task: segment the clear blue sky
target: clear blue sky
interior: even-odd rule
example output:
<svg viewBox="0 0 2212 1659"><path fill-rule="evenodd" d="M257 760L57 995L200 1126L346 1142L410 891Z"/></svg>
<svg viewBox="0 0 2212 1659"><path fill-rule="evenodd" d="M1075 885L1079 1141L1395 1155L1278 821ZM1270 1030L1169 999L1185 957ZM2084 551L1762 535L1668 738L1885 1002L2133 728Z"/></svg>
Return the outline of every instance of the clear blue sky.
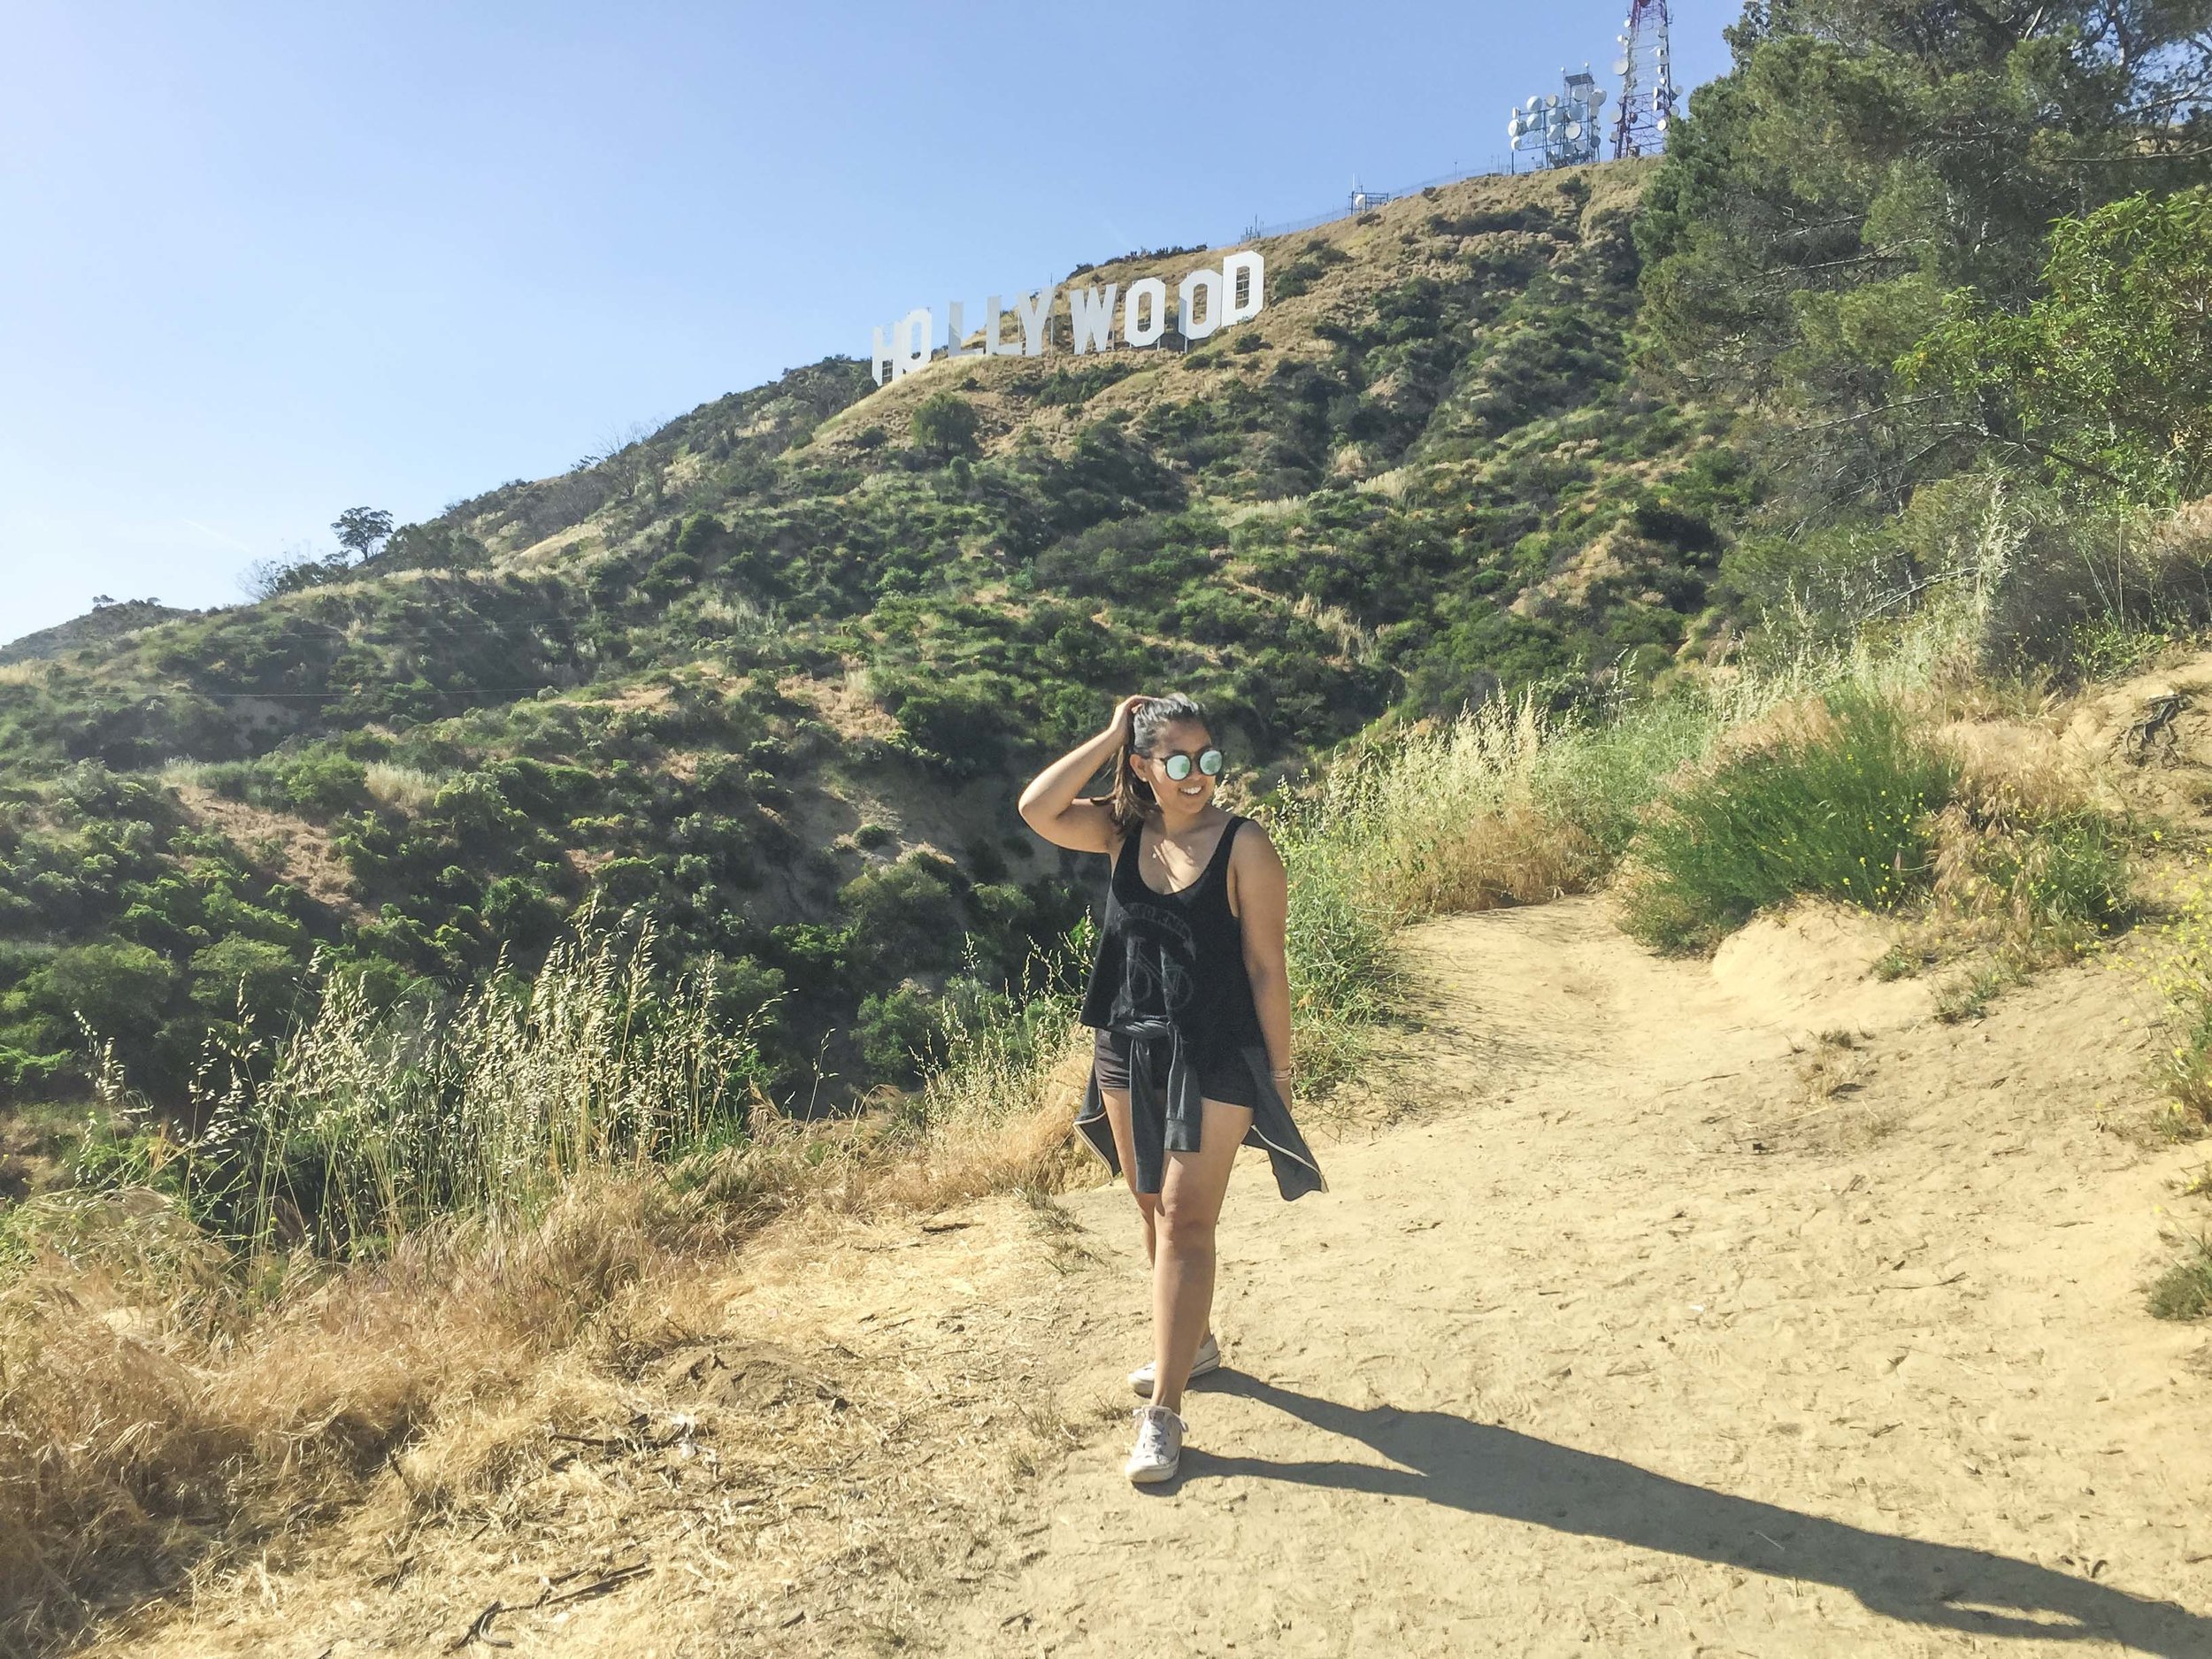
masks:
<svg viewBox="0 0 2212 1659"><path fill-rule="evenodd" d="M1586 61L1607 81L1622 0L1500 4L777 5L686 4L127 4L123 0L3 0L0 27L0 641L83 611L95 592L200 606L236 602L235 573L253 558L326 548L338 511L368 503L411 521L509 478L554 473L626 425L666 417L834 351L865 355L871 326L918 305L1029 286L1135 246L1226 240L1246 223L1317 215L1342 199L1354 173L1382 188L1502 154L1507 105ZM1677 80L1687 87L1722 70L1731 0L1681 0L1675 8Z"/></svg>

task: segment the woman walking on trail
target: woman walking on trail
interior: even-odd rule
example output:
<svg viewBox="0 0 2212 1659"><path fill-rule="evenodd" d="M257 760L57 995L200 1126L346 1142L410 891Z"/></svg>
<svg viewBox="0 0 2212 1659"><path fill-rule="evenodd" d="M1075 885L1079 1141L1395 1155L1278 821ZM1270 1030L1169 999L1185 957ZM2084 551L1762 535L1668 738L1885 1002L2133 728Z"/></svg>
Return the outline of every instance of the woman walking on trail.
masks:
<svg viewBox="0 0 2212 1659"><path fill-rule="evenodd" d="M1325 1188L1317 1166L1291 1118L1290 1008L1285 945L1287 889L1284 865L1263 827L1215 804L1223 759L1199 703L1181 695L1124 698L1105 731L1048 766L1025 789L1018 806L1025 822L1054 845L1110 857L1109 899L1081 1017L1095 1031L1094 1069L1078 1126L1137 1197L1153 1281L1154 1358L1129 1379L1148 1402L1136 1410L1137 1437L1125 1472L1140 1485L1167 1481L1177 1472L1186 1426L1179 1412L1186 1381L1221 1363L1210 1318L1215 1280L1217 1223L1238 1146L1264 1147L1285 1199ZM1110 796L1087 799L1078 793L1109 762L1115 767Z"/></svg>

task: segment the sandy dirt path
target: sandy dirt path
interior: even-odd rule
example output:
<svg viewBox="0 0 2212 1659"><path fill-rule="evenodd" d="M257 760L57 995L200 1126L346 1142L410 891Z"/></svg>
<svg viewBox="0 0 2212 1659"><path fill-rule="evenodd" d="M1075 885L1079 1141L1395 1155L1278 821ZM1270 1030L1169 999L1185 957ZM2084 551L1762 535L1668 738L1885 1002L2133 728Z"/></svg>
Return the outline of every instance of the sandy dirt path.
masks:
<svg viewBox="0 0 2212 1659"><path fill-rule="evenodd" d="M2139 981L2095 964L2044 975L1964 1025L1930 1020L1925 988L1866 979L1866 936L1830 918L1758 926L1713 964L1655 960L1616 932L1594 900L1432 925L1410 941L1437 1001L1409 1079L1421 1117L1324 1153L1333 1192L1286 1206L1248 1154L1225 1219L1220 1330L1231 1368L1188 1402L1192 1448L1173 1486L1140 1493L1122 1480L1121 1371L1147 1352L1141 1262L1125 1196L1105 1189L1068 1200L1101 1263L1064 1290L1094 1316L1073 1324L1066 1416L1097 1426L1035 1489L1037 1532L962 1603L935 1609L941 1651L1020 1654L2212 1655L2212 1528L2202 1333L2149 1320L2140 1301L2178 1180L2205 1159L2111 1132L2147 1116L2149 1036Z"/></svg>

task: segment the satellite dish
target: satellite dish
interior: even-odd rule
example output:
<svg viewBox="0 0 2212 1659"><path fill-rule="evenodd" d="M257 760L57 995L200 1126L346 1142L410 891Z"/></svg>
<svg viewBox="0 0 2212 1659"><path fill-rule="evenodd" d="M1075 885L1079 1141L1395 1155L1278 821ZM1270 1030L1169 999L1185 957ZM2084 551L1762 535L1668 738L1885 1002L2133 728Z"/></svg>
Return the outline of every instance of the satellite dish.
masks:
<svg viewBox="0 0 2212 1659"><path fill-rule="evenodd" d="M1509 142L1514 148L1518 149L1521 131L1517 124L1509 124L1507 130Z"/></svg>
<svg viewBox="0 0 2212 1659"><path fill-rule="evenodd" d="M1566 135L1571 140L1578 140L1583 134L1583 125L1578 121L1571 121L1566 124Z"/></svg>
<svg viewBox="0 0 2212 1659"><path fill-rule="evenodd" d="M1669 124L1669 118L1665 113L1662 113L1657 119L1655 124L1657 130L1663 133L1667 130Z"/></svg>
<svg viewBox="0 0 2212 1659"><path fill-rule="evenodd" d="M1627 73L1629 66L1628 59L1624 57L1616 60L1612 66L1612 73L1617 75L1624 75Z"/></svg>
<svg viewBox="0 0 2212 1659"><path fill-rule="evenodd" d="M1540 96L1532 95L1526 101L1525 107L1529 112L1534 112L1541 107L1541 99Z"/></svg>
<svg viewBox="0 0 2212 1659"><path fill-rule="evenodd" d="M1590 107L1594 112L1605 102L1607 95L1602 88L1593 88L1590 101Z"/></svg>
<svg viewBox="0 0 2212 1659"><path fill-rule="evenodd" d="M1559 95L1546 95L1543 101L1543 106L1548 110L1555 109L1560 104Z"/></svg>

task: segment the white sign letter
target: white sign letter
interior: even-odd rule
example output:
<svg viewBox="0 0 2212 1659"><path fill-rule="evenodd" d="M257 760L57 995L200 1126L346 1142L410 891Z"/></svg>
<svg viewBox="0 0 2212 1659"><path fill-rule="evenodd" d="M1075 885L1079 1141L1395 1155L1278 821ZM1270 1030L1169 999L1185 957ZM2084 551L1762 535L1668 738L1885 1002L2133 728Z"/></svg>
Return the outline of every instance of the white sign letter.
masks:
<svg viewBox="0 0 2212 1659"><path fill-rule="evenodd" d="M1105 351L1110 348L1110 327L1119 285L1109 282L1102 292L1095 287L1068 289L1073 351L1078 354L1092 351Z"/></svg>
<svg viewBox="0 0 2212 1659"><path fill-rule="evenodd" d="M1156 346L1166 330L1166 288L1164 281L1156 278L1144 278L1130 284L1124 303L1123 338L1129 346L1141 348ZM1138 320L1141 304L1148 306L1148 317L1142 324Z"/></svg>
<svg viewBox="0 0 2212 1659"><path fill-rule="evenodd" d="M1048 327L1051 309L1057 292L1056 288L1045 288L1018 298L1016 310L1022 326L1024 341L1023 355L1033 357L1045 356L1049 338Z"/></svg>
<svg viewBox="0 0 2212 1659"><path fill-rule="evenodd" d="M946 354L949 360L969 356L982 355L979 350L968 350L964 348L965 334L963 301L949 301L949 320Z"/></svg>
<svg viewBox="0 0 2212 1659"><path fill-rule="evenodd" d="M885 384L928 364L932 349L933 319L929 311L918 308L889 326L887 342L883 327L872 330L872 359L879 383Z"/></svg>
<svg viewBox="0 0 2212 1659"><path fill-rule="evenodd" d="M1264 305L1264 258L1259 251L1253 250L1232 253L1225 258L1222 273L1226 303L1223 320L1225 326L1248 320L1260 313Z"/></svg>
<svg viewBox="0 0 2212 1659"><path fill-rule="evenodd" d="M985 328L985 355L1022 356L1020 344L1005 342L1002 335L1004 311L998 295L989 296L987 307L987 321Z"/></svg>
<svg viewBox="0 0 2212 1659"><path fill-rule="evenodd" d="M1224 319L1224 285L1222 273L1208 268L1190 273L1180 283L1179 291L1181 332L1187 340L1208 338L1221 326ZM1202 324L1197 319L1196 296L1202 291L1205 296L1204 319Z"/></svg>

